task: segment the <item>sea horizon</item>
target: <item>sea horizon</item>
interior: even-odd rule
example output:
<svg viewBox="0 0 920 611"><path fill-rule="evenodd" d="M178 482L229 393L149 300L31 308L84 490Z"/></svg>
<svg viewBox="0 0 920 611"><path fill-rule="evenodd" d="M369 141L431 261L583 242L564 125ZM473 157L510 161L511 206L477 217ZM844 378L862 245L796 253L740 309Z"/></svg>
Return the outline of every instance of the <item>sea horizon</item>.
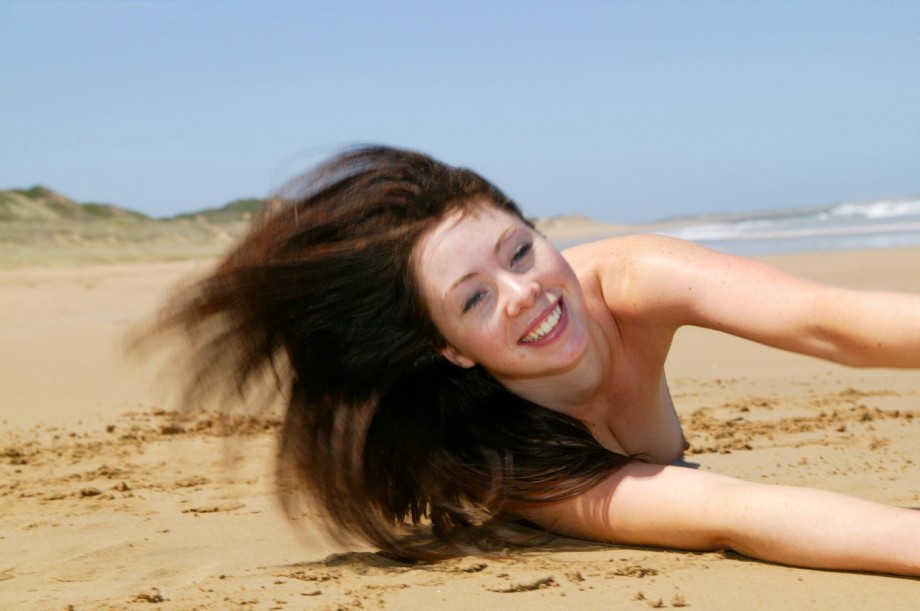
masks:
<svg viewBox="0 0 920 611"><path fill-rule="evenodd" d="M660 222L631 226L612 235L628 233L651 233L675 237L699 243L716 250L733 254L752 256L814 252L920 246L920 197L883 199L860 202L846 202L823 206L807 206L749 213L704 214L675 217ZM559 240L557 246L565 248L596 239Z"/></svg>

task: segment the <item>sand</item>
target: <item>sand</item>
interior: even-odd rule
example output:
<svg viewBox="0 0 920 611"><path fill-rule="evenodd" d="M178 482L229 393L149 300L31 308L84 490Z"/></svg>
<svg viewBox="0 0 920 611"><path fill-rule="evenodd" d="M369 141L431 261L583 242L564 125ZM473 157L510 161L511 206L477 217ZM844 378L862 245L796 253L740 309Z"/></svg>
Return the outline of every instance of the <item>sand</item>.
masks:
<svg viewBox="0 0 920 611"><path fill-rule="evenodd" d="M125 330L153 309L173 282L204 269L207 263L183 262L0 270L0 609L529 609L630 609L688 607L699 609L916 609L920 600L920 581L900 577L799 569L750 560L731 553L700 553L594 544L559 537L541 547L487 558L464 558L431 565L402 565L359 545L337 546L313 529L294 530L282 516L271 489L275 421L244 422L233 454L223 452L225 438L211 420L176 421L165 383L154 375L154 366L136 367L125 361L120 348ZM920 508L920 371L855 370L762 347L696 328L680 330L667 366L671 388L692 445L688 458L705 469L758 481L821 487L897 505ZM820 280L856 287L920 291L920 248L776 257L775 264Z"/></svg>

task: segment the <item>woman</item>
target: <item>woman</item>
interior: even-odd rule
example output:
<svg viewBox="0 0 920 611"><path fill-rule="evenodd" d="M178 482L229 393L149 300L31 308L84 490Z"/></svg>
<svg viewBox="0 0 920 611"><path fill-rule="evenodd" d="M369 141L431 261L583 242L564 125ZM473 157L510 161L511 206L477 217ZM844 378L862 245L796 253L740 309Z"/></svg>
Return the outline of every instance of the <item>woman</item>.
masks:
<svg viewBox="0 0 920 611"><path fill-rule="evenodd" d="M199 403L204 392L234 390L247 397L262 375L271 371L286 403L278 466L283 502L290 516L300 515L303 501L320 503L335 534L357 534L396 555L428 558L522 538L516 521L522 518L552 532L601 541L703 550L729 548L753 557L800 566L920 575L920 513L817 490L752 483L673 465L687 448L662 369L674 334L683 324L712 328L769 345L854 366L920 367L920 295L850 291L820 286L753 261L658 236L628 236L580 246L560 253L530 225L508 198L478 175L412 152L379 147L352 150L327 161L271 203L241 244L206 278L164 307L155 329L184 328L195 340L186 403Z"/></svg>

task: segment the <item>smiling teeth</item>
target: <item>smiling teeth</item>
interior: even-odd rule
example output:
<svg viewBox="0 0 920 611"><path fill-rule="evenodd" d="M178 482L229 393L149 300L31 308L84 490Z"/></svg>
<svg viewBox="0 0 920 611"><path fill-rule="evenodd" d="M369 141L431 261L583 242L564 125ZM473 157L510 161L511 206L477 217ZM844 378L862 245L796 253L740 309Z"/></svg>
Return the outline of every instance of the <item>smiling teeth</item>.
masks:
<svg viewBox="0 0 920 611"><path fill-rule="evenodd" d="M540 326L524 337L522 341L525 343L533 342L543 338L545 336L556 327L561 317L562 309L560 301L553 310L544 320Z"/></svg>

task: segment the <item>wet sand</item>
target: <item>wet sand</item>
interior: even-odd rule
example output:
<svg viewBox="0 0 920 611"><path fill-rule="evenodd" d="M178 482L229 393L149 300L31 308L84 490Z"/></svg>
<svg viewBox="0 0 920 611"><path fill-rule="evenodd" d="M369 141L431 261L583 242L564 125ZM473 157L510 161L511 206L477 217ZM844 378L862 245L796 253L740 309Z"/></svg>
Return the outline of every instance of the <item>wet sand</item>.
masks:
<svg viewBox="0 0 920 611"><path fill-rule="evenodd" d="M231 433L242 440L225 454L226 433L207 415L193 422L176 420L165 381L157 379L154 366L137 367L125 361L121 349L124 333L152 310L175 281L204 269L207 263L182 262L0 270L0 609L377 609L691 608L704 609L915 609L919 580L887 576L798 569L750 560L731 553L699 553L605 545L558 538L541 547L484 558L463 558L431 565L402 565L361 546L337 546L313 529L294 530L281 515L271 488L276 420L240 421ZM692 446L686 458L706 469L756 481L821 487L896 505L920 508L920 371L856 370L781 352L703 330L682 329L667 365L671 389ZM773 263L810 277L845 286L920 291L920 248L775 257Z"/></svg>

